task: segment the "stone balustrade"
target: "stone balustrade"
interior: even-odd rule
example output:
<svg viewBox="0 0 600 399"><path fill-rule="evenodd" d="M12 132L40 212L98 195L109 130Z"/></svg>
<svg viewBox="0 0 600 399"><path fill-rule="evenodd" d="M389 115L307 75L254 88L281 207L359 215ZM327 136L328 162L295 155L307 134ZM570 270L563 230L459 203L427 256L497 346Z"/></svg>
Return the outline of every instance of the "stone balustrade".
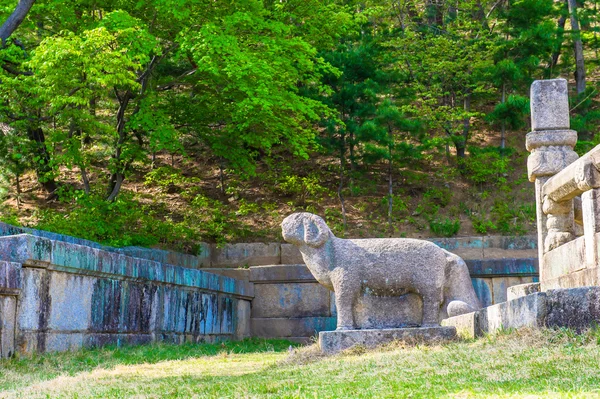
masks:
<svg viewBox="0 0 600 399"><path fill-rule="evenodd" d="M531 114L533 131L527 135L526 147L531 153L528 159L528 172L530 180L535 183L537 212L538 243L541 291L556 288L566 288L599 285L598 253L599 249L598 243L600 228L600 213L598 209L600 198L600 145L580 158L573 150L577 140L577 133L570 129L567 82L563 79L535 81L531 88ZM583 224L583 236L578 237L576 224Z"/></svg>

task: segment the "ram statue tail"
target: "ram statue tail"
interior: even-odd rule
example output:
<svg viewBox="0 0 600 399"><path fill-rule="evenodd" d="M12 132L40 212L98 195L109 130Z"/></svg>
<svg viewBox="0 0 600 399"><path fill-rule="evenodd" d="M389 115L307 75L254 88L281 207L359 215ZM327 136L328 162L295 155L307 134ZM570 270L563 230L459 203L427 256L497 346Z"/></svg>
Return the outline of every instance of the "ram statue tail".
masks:
<svg viewBox="0 0 600 399"><path fill-rule="evenodd" d="M444 300L440 314L440 319L451 317L475 311L481 308L480 304L473 287L467 266L463 259L454 254L444 250L446 254L447 262L445 273Z"/></svg>

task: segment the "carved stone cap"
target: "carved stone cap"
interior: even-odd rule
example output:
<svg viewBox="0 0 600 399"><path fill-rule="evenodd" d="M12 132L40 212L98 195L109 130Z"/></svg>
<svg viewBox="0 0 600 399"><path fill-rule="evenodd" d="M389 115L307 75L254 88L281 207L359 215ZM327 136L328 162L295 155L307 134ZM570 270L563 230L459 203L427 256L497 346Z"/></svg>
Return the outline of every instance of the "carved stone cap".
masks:
<svg viewBox="0 0 600 399"><path fill-rule="evenodd" d="M567 146L573 148L577 142L577 132L573 130L548 130L544 131L535 131L531 132L526 135L526 149L531 152L536 149L541 147L562 146Z"/></svg>
<svg viewBox="0 0 600 399"><path fill-rule="evenodd" d="M531 86L530 99L532 131L549 130L561 130L570 128L567 80L563 79L552 79L548 80L538 80L533 82Z"/></svg>

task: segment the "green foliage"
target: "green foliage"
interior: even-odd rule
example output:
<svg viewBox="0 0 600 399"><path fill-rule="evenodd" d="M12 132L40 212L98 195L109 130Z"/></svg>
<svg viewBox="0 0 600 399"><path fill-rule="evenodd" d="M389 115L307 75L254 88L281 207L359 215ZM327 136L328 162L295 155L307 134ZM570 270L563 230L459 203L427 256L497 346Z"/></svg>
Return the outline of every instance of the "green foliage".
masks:
<svg viewBox="0 0 600 399"><path fill-rule="evenodd" d="M432 232L434 236L451 237L457 234L460 228L460 220L456 219L453 220L449 218L441 219L443 218L433 217L429 222L430 231Z"/></svg>
<svg viewBox="0 0 600 399"><path fill-rule="evenodd" d="M106 245L118 247L127 246L150 246L158 244L162 240L172 243L177 238L169 236L175 233L169 223L157 223L148 208L132 200L130 196L124 195L113 202L106 202L103 198L96 196L86 196L82 192L64 189L58 194L62 202L74 202L68 213L64 214L49 210L40 210L37 215L37 220L36 228L96 241Z"/></svg>
<svg viewBox="0 0 600 399"><path fill-rule="evenodd" d="M529 113L529 100L525 97L511 94L505 102L497 104L493 111L486 118L493 124L497 126L504 123L507 128L514 130L521 129L526 125L525 118Z"/></svg>
<svg viewBox="0 0 600 399"><path fill-rule="evenodd" d="M510 164L510 159L507 155L510 150L506 149L504 151L500 148L494 147L485 147L481 148L473 147L469 147L471 155L465 162L466 171L465 176L474 183L480 185L485 185L506 186L508 182L507 179L508 174L512 168Z"/></svg>
<svg viewBox="0 0 600 399"><path fill-rule="evenodd" d="M310 199L317 200L325 195L330 195L329 190L321 184L318 176L314 174L302 177L295 175L286 175L282 177L278 186L279 190L283 195L293 197L295 198L298 204L305 204Z"/></svg>

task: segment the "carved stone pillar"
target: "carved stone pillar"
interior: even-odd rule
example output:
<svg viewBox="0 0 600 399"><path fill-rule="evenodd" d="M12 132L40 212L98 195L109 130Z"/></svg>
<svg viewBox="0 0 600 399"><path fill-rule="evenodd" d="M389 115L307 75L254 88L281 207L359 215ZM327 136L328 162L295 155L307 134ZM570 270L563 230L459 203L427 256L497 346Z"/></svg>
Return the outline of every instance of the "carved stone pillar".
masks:
<svg viewBox="0 0 600 399"><path fill-rule="evenodd" d="M530 96L532 132L528 133L526 139L527 150L531 152L527 162L529 180L535 183L537 218L539 262L540 262L540 280L543 281L543 254L558 246L575 238L573 222L573 205L572 200L557 202L542 198L542 187L548 179L576 160L579 156L572 150L577 141L577 133L570 128L567 81L563 79L554 79L536 81L532 84Z"/></svg>

